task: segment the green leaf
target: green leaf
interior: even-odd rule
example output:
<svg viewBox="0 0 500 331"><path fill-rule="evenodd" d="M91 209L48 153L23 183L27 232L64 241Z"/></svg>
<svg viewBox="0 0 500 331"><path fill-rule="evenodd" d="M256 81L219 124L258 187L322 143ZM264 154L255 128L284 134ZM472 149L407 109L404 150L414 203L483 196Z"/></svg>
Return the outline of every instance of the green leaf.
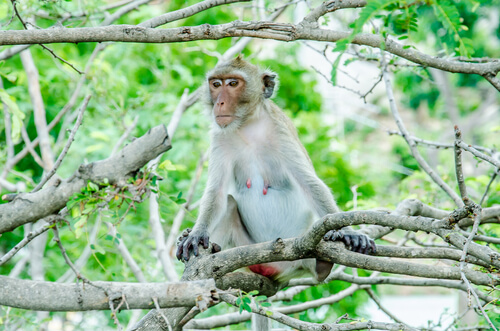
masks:
<svg viewBox="0 0 500 331"><path fill-rule="evenodd" d="M83 215L74 225L75 231L75 237L78 238L80 237L83 232L83 229L87 223L88 217L87 215Z"/></svg>
<svg viewBox="0 0 500 331"><path fill-rule="evenodd" d="M242 305L245 310L251 313L252 312L251 308L248 304L244 304Z"/></svg>
<svg viewBox="0 0 500 331"><path fill-rule="evenodd" d="M332 85L336 86L337 72L338 68L341 58L343 54L342 52L341 54L339 54L337 58L332 65L331 77L331 81Z"/></svg>
<svg viewBox="0 0 500 331"><path fill-rule="evenodd" d="M13 97L10 96L4 89L0 89L0 98L2 102L6 105L8 109L3 111L8 111L11 115L12 130L11 135L13 142L16 143L20 140L21 134L21 130L25 116L23 112L19 108Z"/></svg>
<svg viewBox="0 0 500 331"><path fill-rule="evenodd" d="M263 307L270 307L272 304L269 302L263 302L259 304Z"/></svg>
<svg viewBox="0 0 500 331"><path fill-rule="evenodd" d="M106 253L106 251L102 247L98 245L94 245L93 250L103 255L107 254Z"/></svg>
<svg viewBox="0 0 500 331"><path fill-rule="evenodd" d="M89 181L87 187L89 191L94 192L98 191L99 190L99 186L98 185L94 183Z"/></svg>
<svg viewBox="0 0 500 331"><path fill-rule="evenodd" d="M165 160L159 166L158 165L159 169L170 171L176 171L177 169L175 165L174 166L170 160Z"/></svg>
<svg viewBox="0 0 500 331"><path fill-rule="evenodd" d="M370 0L372 1L367 1L367 5L363 8L357 20L356 20L354 29L352 33L352 37L362 31L363 26L383 10L387 9L391 6L399 5L400 0Z"/></svg>
<svg viewBox="0 0 500 331"><path fill-rule="evenodd" d="M437 18L448 32L449 34L453 35L455 40L458 44L457 52L461 55L469 57L470 56L466 46L464 42L459 34L462 25L460 21L460 15L458 10L454 3L448 0L441 0L433 2L432 7Z"/></svg>

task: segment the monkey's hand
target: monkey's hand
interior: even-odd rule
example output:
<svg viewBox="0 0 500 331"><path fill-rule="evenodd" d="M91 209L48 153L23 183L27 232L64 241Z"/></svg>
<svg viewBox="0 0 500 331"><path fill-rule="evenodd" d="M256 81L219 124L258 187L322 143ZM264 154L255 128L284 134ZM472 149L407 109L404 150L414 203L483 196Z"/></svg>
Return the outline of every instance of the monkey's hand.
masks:
<svg viewBox="0 0 500 331"><path fill-rule="evenodd" d="M372 254L376 253L376 246L374 240L365 235L350 229L343 229L341 230L331 230L326 233L323 238L326 241L340 241L344 243L349 250L360 253L365 254Z"/></svg>
<svg viewBox="0 0 500 331"><path fill-rule="evenodd" d="M196 230L186 229L178 239L178 245L176 255L176 257L180 260L188 261L190 257L191 248L195 256L198 256L198 245L201 243L206 250L209 246L209 237L207 229Z"/></svg>

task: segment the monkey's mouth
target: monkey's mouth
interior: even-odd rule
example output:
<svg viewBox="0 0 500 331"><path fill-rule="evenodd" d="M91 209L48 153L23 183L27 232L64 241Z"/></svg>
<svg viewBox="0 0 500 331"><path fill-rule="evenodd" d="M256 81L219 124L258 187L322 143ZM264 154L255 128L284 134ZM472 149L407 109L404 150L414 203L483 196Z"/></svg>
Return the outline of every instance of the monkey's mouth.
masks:
<svg viewBox="0 0 500 331"><path fill-rule="evenodd" d="M216 123L221 127L225 127L231 123L232 123L235 117L231 115L217 115L216 118Z"/></svg>

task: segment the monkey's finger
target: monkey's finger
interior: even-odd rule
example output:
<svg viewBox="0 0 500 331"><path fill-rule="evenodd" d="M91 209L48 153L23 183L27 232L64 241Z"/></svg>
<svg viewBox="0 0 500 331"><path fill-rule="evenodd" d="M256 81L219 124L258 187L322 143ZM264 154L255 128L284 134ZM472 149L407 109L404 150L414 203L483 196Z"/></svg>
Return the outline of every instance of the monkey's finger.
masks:
<svg viewBox="0 0 500 331"><path fill-rule="evenodd" d="M334 241L334 234L335 234L333 230L328 231L324 236L323 239L326 241Z"/></svg>
<svg viewBox="0 0 500 331"><path fill-rule="evenodd" d="M351 237L353 236L348 235L344 235L343 240L343 241L349 250L352 245L352 242Z"/></svg>
<svg viewBox="0 0 500 331"><path fill-rule="evenodd" d="M221 251L221 246L215 243L212 243L212 253L216 253Z"/></svg>
<svg viewBox="0 0 500 331"><path fill-rule="evenodd" d="M377 251L375 243L373 240L370 240L370 244L371 254L376 254Z"/></svg>
<svg viewBox="0 0 500 331"><path fill-rule="evenodd" d="M207 234L206 234L205 235L204 234L202 238L203 244L203 246L206 250L209 246L209 238Z"/></svg>
<svg viewBox="0 0 500 331"><path fill-rule="evenodd" d="M350 250L354 251L357 251L359 249L360 243L360 236L354 235L352 237L351 235L352 246L351 244L352 249Z"/></svg>
<svg viewBox="0 0 500 331"><path fill-rule="evenodd" d="M190 249L192 245L191 240L188 240L184 243L183 248L183 257L185 261L189 261L189 256Z"/></svg>
<svg viewBox="0 0 500 331"><path fill-rule="evenodd" d="M359 246L357 250L357 252L364 254L368 254L369 249L368 246L368 238L365 236L360 236Z"/></svg>
<svg viewBox="0 0 500 331"><path fill-rule="evenodd" d="M194 240L192 243L192 245L194 256L198 256L199 251L198 250L200 240L198 239L199 240Z"/></svg>
<svg viewBox="0 0 500 331"><path fill-rule="evenodd" d="M331 230L325 234L323 238L326 242L327 240L331 241L337 241L343 239L344 235L341 231Z"/></svg>
<svg viewBox="0 0 500 331"><path fill-rule="evenodd" d="M178 260L181 260L182 256L182 243L179 243L178 248L177 246L176 257Z"/></svg>

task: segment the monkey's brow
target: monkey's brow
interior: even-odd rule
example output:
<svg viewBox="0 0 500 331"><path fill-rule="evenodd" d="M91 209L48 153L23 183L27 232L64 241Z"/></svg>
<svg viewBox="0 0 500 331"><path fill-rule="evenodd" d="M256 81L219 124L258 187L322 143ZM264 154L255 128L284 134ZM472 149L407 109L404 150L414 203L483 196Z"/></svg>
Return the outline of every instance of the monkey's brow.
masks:
<svg viewBox="0 0 500 331"><path fill-rule="evenodd" d="M221 80L230 79L237 79L246 80L241 75L233 74L222 74L220 75L215 75L208 77L208 79L209 81L215 79L223 79Z"/></svg>

